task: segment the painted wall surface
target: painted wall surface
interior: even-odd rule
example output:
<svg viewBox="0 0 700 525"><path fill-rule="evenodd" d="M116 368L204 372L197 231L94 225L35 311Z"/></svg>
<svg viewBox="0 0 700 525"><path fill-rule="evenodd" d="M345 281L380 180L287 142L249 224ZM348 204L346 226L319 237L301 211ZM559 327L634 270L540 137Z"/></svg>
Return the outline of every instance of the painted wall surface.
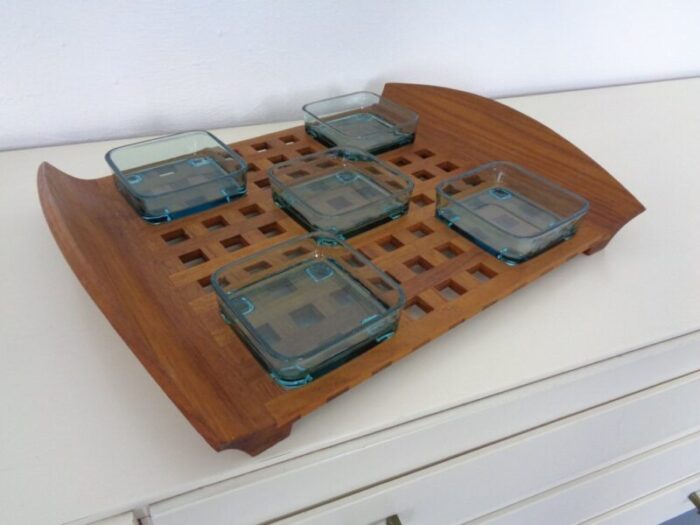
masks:
<svg viewBox="0 0 700 525"><path fill-rule="evenodd" d="M293 1L177 0L58 0L44 1L0 0L0 149L6 149L162 133L197 128L213 128L300 118L303 102L361 89L379 90L387 80L445 85L493 97L698 75L700 71L700 2L696 0L499 0L440 1L320 0Z"/></svg>

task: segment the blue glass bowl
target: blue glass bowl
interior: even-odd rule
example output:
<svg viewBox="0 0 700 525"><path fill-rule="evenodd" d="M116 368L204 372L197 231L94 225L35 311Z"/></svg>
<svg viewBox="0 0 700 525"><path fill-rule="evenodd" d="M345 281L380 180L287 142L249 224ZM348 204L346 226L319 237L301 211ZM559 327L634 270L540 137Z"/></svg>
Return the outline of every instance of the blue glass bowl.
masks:
<svg viewBox="0 0 700 525"><path fill-rule="evenodd" d="M313 232L276 245L222 267L212 276L212 284L217 295L222 317L230 325L277 382L284 387L296 387L307 383L392 336L397 328L400 313L405 304L405 296L400 286L361 254L335 236L324 232Z"/></svg>
<svg viewBox="0 0 700 525"><path fill-rule="evenodd" d="M372 92L362 91L309 103L303 106L306 131L317 140L330 147L338 146L359 148L375 154L387 151L414 142L418 118L416 113Z"/></svg>
<svg viewBox="0 0 700 525"><path fill-rule="evenodd" d="M131 144L111 150L106 155L106 160L114 172L117 187L144 220L153 223L165 222L227 202L246 193L247 164L241 157L213 135L205 131L191 131Z"/></svg>
<svg viewBox="0 0 700 525"><path fill-rule="evenodd" d="M414 185L410 179L396 168L365 152L354 148L333 148L322 152L309 155L273 166L268 172L274 201L307 229L331 231L346 238L401 216L407 212Z"/></svg>
<svg viewBox="0 0 700 525"><path fill-rule="evenodd" d="M585 199L515 164L496 160L442 182L436 188L437 196L436 215L454 229L484 249L510 265L525 261L575 234L577 222L587 213L589 205Z"/></svg>

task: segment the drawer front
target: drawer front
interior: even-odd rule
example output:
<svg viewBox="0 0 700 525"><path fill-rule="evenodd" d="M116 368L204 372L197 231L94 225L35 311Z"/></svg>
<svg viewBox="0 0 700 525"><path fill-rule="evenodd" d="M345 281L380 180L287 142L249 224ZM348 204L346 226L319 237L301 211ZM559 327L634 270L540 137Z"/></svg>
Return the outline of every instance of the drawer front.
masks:
<svg viewBox="0 0 700 525"><path fill-rule="evenodd" d="M688 498L691 493L700 490L700 474L684 479L652 494L585 522L588 525L657 525L682 514L686 515L696 509ZM700 523L700 515L695 514L696 521L682 520L684 524L695 523Z"/></svg>
<svg viewBox="0 0 700 525"><path fill-rule="evenodd" d="M588 474L700 430L700 411L691 408L700 397L700 372L699 372L588 411L494 445L444 462L407 476L374 487L278 522L286 524L369 524L394 514L399 516L403 524L426 524L461 523L478 518Z"/></svg>
<svg viewBox="0 0 700 525"><path fill-rule="evenodd" d="M149 513L155 525L190 525L194 523L217 525L260 523L299 511L408 473L499 441L606 402L700 369L700 334L691 334L480 400L434 414L310 454L152 504Z"/></svg>
<svg viewBox="0 0 700 525"><path fill-rule="evenodd" d="M700 473L700 431L685 437L586 476L502 510L471 522L469 524L514 525L542 523L579 523L591 518L655 492L661 488Z"/></svg>

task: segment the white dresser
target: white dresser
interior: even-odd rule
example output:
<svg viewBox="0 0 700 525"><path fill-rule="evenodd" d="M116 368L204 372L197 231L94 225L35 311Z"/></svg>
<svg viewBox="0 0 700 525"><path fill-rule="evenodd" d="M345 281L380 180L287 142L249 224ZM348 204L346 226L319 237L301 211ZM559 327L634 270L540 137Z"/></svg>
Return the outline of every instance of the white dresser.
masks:
<svg viewBox="0 0 700 525"><path fill-rule="evenodd" d="M616 176L648 209L626 226L600 254L574 259L296 423L290 437L255 458L238 451L213 452L157 386L87 296L61 256L42 217L35 189L35 169L43 159L80 178L108 174L102 155L119 141L0 153L0 267L4 278L0 283L0 522L16 524L126 524L138 519L150 525L222 525L254 523L351 524L401 523L430 525L460 523L526 524L571 523L656 524L694 509L687 495L700 489L700 207L692 200L700 188L700 78L508 99L503 101L554 128ZM230 142L288 126L280 124L217 131L220 137Z"/></svg>

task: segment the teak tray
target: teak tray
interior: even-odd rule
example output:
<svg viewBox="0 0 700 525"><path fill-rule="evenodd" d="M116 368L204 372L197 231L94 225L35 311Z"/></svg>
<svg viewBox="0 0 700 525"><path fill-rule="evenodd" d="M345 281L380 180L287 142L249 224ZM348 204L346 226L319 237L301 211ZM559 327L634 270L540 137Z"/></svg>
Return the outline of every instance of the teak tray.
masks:
<svg viewBox="0 0 700 525"><path fill-rule="evenodd" d="M93 180L75 179L44 162L38 172L39 195L46 218L62 252L85 288L144 366L201 435L217 450L236 448L255 455L286 437L295 421L443 333L577 255L601 250L623 225L645 209L617 180L574 146L537 121L492 100L445 88L403 84L386 84L383 95L419 113L420 119L415 143L380 155L412 177L416 185L408 215L353 238L349 241L402 284L408 299L396 336L304 387L286 391L275 383L228 326L221 321L209 280L212 273L224 264L305 231L272 202L266 171L272 164L323 149L299 127L233 144L250 164L247 195L232 203L163 225L146 224L117 191L111 176ZM590 200L590 209L573 238L516 267L507 266L446 227L434 217L435 186L440 180L494 159L517 162Z"/></svg>

